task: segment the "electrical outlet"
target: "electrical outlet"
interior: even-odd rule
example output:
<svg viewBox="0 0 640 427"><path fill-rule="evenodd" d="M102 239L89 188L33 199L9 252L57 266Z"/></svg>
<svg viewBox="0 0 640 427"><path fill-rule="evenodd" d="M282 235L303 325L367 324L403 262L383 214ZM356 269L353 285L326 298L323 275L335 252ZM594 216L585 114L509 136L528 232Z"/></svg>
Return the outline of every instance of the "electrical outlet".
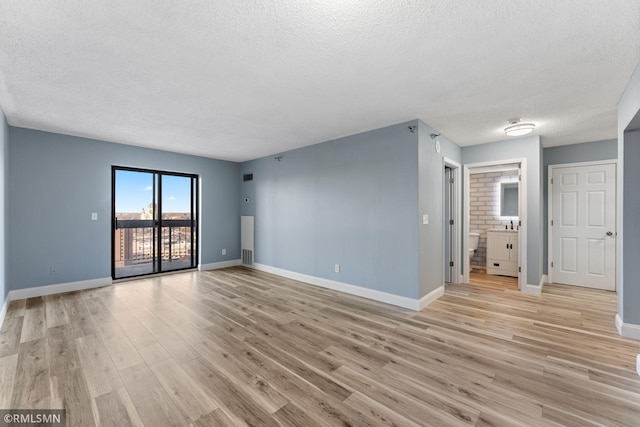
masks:
<svg viewBox="0 0 640 427"><path fill-rule="evenodd" d="M50 267L50 275L56 275L56 269L54 267Z"/></svg>
<svg viewBox="0 0 640 427"><path fill-rule="evenodd" d="M335 272L338 273L340 272L340 266L339 264L335 264Z"/></svg>
<svg viewBox="0 0 640 427"><path fill-rule="evenodd" d="M226 255L227 253L226 249L222 249L222 252L221 250L222 255Z"/></svg>

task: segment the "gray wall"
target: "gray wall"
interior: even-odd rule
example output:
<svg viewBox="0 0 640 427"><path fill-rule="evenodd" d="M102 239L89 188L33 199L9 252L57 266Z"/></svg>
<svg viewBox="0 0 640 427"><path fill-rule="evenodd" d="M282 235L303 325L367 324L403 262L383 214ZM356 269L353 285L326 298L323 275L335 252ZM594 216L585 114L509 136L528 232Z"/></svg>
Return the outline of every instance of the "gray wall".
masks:
<svg viewBox="0 0 640 427"><path fill-rule="evenodd" d="M7 280L6 259L6 255L8 246L6 233L7 229L6 225L7 221L7 205L6 201L7 197L8 179L7 180L8 170L8 165L9 131L9 127L2 110L0 107L0 308L2 307L6 299L9 289Z"/></svg>
<svg viewBox="0 0 640 427"><path fill-rule="evenodd" d="M541 201L542 191L541 183L542 179L542 163L541 159L542 151L539 136L531 136L511 140L472 146L462 148L462 160L465 165L470 164L522 158L526 158L527 162L527 273L527 283L531 285L538 285L542 275L542 241L541 237L542 231L542 205Z"/></svg>
<svg viewBox="0 0 640 427"><path fill-rule="evenodd" d="M407 127L418 122L410 122L380 129L283 153L281 162L270 156L241 164L242 173L254 173L254 181L241 184L240 198L251 197L250 204L241 203L242 215L255 215L255 261L261 264L412 298L418 298L418 133L410 133ZM334 272L334 264L342 265L339 273Z"/></svg>
<svg viewBox="0 0 640 427"><path fill-rule="evenodd" d="M461 148L442 135L432 139L429 135L439 133L424 123L420 121L417 122L419 139L418 148L419 161L418 166L418 193L419 210L415 219L419 232L419 293L418 298L423 296L443 285L444 279L444 157L461 164ZM422 214L429 214L429 224L422 225ZM435 140L440 141L441 149L440 153L435 152Z"/></svg>
<svg viewBox="0 0 640 427"><path fill-rule="evenodd" d="M240 193L241 215L255 215L255 261L261 264L412 298L418 298L443 285L443 187L444 157L461 162L461 149L445 137L440 135L441 153L436 153L429 133L437 133L421 121L412 121L284 153L280 162L271 156L241 164L242 173L254 173L254 181L242 182ZM430 215L430 224L423 226L421 220L423 213ZM418 132L410 133L407 126L418 126ZM341 273L335 273L334 264L341 264ZM250 203L243 202L248 196Z"/></svg>
<svg viewBox="0 0 640 427"><path fill-rule="evenodd" d="M637 279L637 265L638 258L627 261L628 256L624 253L629 244L636 244L640 238L640 225L637 220L638 217L627 217L625 205L640 199L640 188L633 171L638 169L638 158L632 145L638 145L634 135L629 135L630 125L640 114L640 64L638 64L625 90L618 106L618 167L617 194L622 196L617 198L618 255L617 259L618 313L625 323L640 325L640 297L639 293L640 283Z"/></svg>
<svg viewBox="0 0 640 427"><path fill-rule="evenodd" d="M201 181L201 263L209 263L239 258L239 208L237 203L239 187L239 165L235 163L111 143L19 128L9 127L9 144L8 239L10 250L7 257L8 275L11 290L36 286L110 277L111 249L110 225L111 203L111 165L128 166L199 174ZM98 221L90 221L91 212L98 212ZM227 248L227 255L221 256L221 248ZM50 275L50 266L57 270L55 275Z"/></svg>
<svg viewBox="0 0 640 427"><path fill-rule="evenodd" d="M623 216L626 220L625 225L625 237L622 255L625 267L624 274L624 281L623 322L633 324L640 325L640 284L637 265L640 260L640 245L638 241L640 237L640 226L637 221L640 217L640 168L638 164L640 160L640 130L625 132L624 141L624 155L627 166L624 170L624 181L625 185L624 196Z"/></svg>
<svg viewBox="0 0 640 427"><path fill-rule="evenodd" d="M595 161L617 159L617 140L605 140L555 147L544 148L543 155L543 161L544 165L543 172L543 270L544 274L548 274L548 227L549 223L548 212L548 166L562 164Z"/></svg>

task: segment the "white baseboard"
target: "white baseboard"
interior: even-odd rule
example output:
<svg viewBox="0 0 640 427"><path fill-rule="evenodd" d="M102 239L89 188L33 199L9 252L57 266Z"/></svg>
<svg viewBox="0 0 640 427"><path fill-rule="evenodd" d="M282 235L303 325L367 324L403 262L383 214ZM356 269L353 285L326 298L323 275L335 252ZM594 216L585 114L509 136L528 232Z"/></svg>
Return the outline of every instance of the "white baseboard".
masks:
<svg viewBox="0 0 640 427"><path fill-rule="evenodd" d="M523 293L530 295L537 296L541 296L544 285L547 281L548 280L548 276L547 275L543 275L540 280L539 284L538 285L526 284L524 288L522 290Z"/></svg>
<svg viewBox="0 0 640 427"><path fill-rule="evenodd" d="M441 288L444 293L444 287L439 288L420 299L416 299L392 294L345 283L303 274L258 263L254 263L252 267L257 270L318 286L346 293L405 308L416 311L420 310L424 299L424 307L441 295L438 293Z"/></svg>
<svg viewBox="0 0 640 427"><path fill-rule="evenodd" d="M212 270L230 267L234 266L241 265L241 260L239 259L235 259L237 260L232 260L212 263L204 264L199 264L198 266L198 270L201 271Z"/></svg>
<svg viewBox="0 0 640 427"><path fill-rule="evenodd" d="M624 337L633 339L640 340L640 325L624 323L621 318L619 314L616 314L615 321L615 325L617 329L619 334Z"/></svg>
<svg viewBox="0 0 640 427"><path fill-rule="evenodd" d="M523 293L530 295L536 296L540 296L542 292L541 286L537 285L526 284L524 288L522 290Z"/></svg>
<svg viewBox="0 0 640 427"><path fill-rule="evenodd" d="M420 311L436 300L444 294L445 289L444 285L443 285L430 292L424 296L419 300L419 311Z"/></svg>
<svg viewBox="0 0 640 427"><path fill-rule="evenodd" d="M11 290L8 296L8 301L18 300L22 299L68 292L95 288L112 285L112 277L105 277L107 278L102 278L71 282L41 286L23 289Z"/></svg>
<svg viewBox="0 0 640 427"><path fill-rule="evenodd" d="M0 329L1 329L7 312L10 301L9 295L8 294L0 310Z"/></svg>

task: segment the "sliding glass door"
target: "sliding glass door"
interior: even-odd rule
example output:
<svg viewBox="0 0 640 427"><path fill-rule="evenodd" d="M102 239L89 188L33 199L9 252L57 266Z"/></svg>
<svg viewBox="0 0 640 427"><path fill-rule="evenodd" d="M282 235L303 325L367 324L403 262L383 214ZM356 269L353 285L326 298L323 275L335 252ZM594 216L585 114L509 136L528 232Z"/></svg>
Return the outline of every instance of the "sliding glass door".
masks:
<svg viewBox="0 0 640 427"><path fill-rule="evenodd" d="M112 174L112 277L116 279L193 268L197 266L197 210L198 191L196 175L119 167L113 166Z"/></svg>

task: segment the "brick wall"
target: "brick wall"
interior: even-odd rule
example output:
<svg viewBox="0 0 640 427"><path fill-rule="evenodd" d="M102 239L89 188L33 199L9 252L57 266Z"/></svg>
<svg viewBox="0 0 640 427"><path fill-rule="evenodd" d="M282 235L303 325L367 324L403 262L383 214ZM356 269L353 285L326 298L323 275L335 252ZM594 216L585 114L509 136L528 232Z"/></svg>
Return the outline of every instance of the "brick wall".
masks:
<svg viewBox="0 0 640 427"><path fill-rule="evenodd" d="M479 247L470 263L472 267L486 268L486 250L487 244L486 235L486 231L495 228L504 228L504 226L510 224L510 220L501 220L499 213L499 200L500 182L517 182L518 178L517 171L512 170L508 171L470 174L470 195L469 199L470 211L470 232L479 232L480 236Z"/></svg>

